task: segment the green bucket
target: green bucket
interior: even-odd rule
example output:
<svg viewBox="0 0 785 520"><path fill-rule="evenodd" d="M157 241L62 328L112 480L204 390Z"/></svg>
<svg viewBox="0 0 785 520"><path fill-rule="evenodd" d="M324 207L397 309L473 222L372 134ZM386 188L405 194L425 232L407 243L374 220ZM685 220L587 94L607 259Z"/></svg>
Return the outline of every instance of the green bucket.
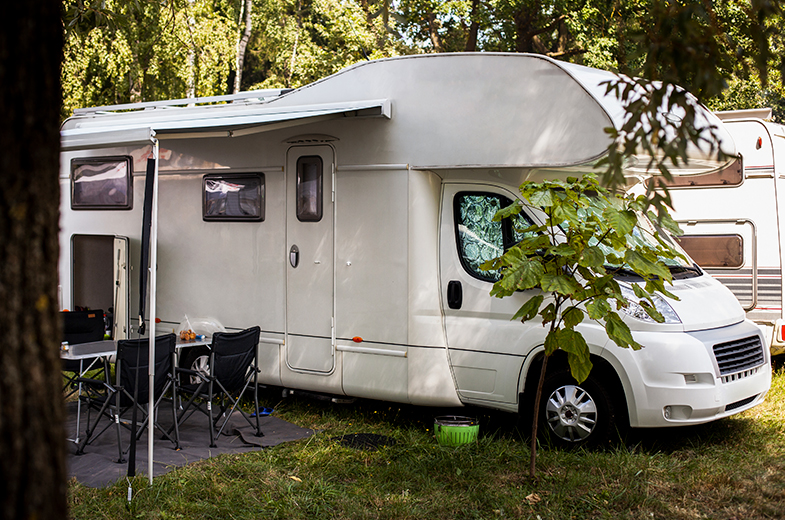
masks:
<svg viewBox="0 0 785 520"><path fill-rule="evenodd" d="M434 429L435 435L438 442L441 446L458 446L477 441L479 430L479 424L477 420L473 418L460 416L441 416L435 418Z"/></svg>

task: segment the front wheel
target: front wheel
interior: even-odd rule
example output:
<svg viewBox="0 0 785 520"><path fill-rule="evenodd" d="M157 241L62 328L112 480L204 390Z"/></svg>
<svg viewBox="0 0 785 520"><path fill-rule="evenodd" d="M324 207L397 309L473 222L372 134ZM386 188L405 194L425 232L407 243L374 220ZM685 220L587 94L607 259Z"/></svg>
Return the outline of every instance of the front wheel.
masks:
<svg viewBox="0 0 785 520"><path fill-rule="evenodd" d="M554 444L561 447L574 447L583 446L594 447L610 443L624 426L617 424L617 416L615 403L601 383L591 375L579 385L566 369L545 376L540 405L539 432Z"/></svg>

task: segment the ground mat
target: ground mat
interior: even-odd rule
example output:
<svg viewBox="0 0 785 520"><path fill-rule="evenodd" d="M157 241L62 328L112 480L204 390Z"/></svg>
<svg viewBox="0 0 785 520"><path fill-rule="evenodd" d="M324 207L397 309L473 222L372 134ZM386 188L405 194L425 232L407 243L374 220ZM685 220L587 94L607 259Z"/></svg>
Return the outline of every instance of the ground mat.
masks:
<svg viewBox="0 0 785 520"><path fill-rule="evenodd" d="M210 448L209 433L206 417L198 413L188 419L180 430L180 450L174 450L174 444L167 440L157 431L154 439L153 476L162 475L179 466L225 453L243 453L309 437L315 432L300 427L271 415L259 417L263 437L256 437L253 428L235 411L226 427L225 433L216 439L216 448ZM104 487L126 477L128 468L128 453L124 456L126 463L119 463L116 428L113 423L109 428L87 445L82 455L76 455L77 445L71 441L67 442L67 465L70 477L89 487ZM136 473L148 475L148 436L146 430L137 444ZM66 406L67 412L66 433L69 438L73 438L76 431L77 402L69 402ZM124 450L129 448L130 432L125 428L121 428L121 442ZM83 404L80 422L80 435L84 437L86 414ZM171 425L170 413L161 412L160 422L164 425ZM104 417L97 431L111 423Z"/></svg>

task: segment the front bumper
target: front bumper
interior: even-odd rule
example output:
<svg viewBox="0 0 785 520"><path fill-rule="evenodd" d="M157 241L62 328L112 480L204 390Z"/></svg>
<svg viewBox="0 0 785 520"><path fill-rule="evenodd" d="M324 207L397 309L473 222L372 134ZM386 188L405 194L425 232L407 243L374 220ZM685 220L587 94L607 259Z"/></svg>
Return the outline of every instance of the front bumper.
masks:
<svg viewBox="0 0 785 520"><path fill-rule="evenodd" d="M739 413L755 406L763 401L771 383L770 354L759 328L749 320L734 325L690 333L633 332L634 337L644 348L638 351L609 346L602 355L614 365L622 381L627 399L630 425L634 427L658 427L704 423ZM720 368L714 350L715 346L754 338L757 335L761 346L758 361L743 369Z"/></svg>

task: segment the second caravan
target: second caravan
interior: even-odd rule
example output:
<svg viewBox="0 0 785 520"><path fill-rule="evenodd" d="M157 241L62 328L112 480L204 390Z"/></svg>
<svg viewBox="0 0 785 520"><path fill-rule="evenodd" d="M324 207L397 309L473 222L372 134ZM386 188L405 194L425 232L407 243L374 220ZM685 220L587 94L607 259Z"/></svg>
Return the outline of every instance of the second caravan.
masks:
<svg viewBox="0 0 785 520"><path fill-rule="evenodd" d="M721 172L679 179L670 187L674 208L673 217L678 220L685 234L680 240L693 259L732 291L745 310L748 318L760 326L773 355L785 354L785 339L783 327L783 255L785 212L785 126L771 122L771 109L717 112L727 131L732 135L740 158Z"/></svg>
<svg viewBox="0 0 785 520"><path fill-rule="evenodd" d="M177 327L184 316L213 320L231 330L261 325L259 383L341 396L364 397L432 406L479 405L513 412L527 408L541 357L545 332L539 324L509 321L533 290L500 300L490 296L492 281L477 266L511 244L510 223L491 221L496 210L519 198L517 187L527 179L562 178L588 172L607 149L606 126L618 125L624 111L600 84L614 75L533 55L454 54L397 58L359 64L292 92L263 91L203 100L181 100L80 110L63 125L60 275L64 307L94 307L112 302L114 309L138 309L137 293L120 291L113 279L124 278L125 287L138 287L141 218L148 164L157 165L158 239L156 328L163 333ZM561 362L553 362L546 399L566 396L544 421L558 441L567 444L598 442L611 436L616 426L651 427L700 423L735 414L762 402L770 384L769 356L758 328L749 321L731 293L708 275L696 273L673 282L680 301L669 302L677 319L661 324L625 317L643 351L617 349L597 322L580 325L591 348L595 369L586 384L576 385ZM100 256L71 254L84 239L108 248L127 243L129 254L113 250ZM724 165L694 149L694 160L710 172ZM116 318L130 333L140 326L130 312ZM90 284L73 275L77 271L97 273Z"/></svg>

